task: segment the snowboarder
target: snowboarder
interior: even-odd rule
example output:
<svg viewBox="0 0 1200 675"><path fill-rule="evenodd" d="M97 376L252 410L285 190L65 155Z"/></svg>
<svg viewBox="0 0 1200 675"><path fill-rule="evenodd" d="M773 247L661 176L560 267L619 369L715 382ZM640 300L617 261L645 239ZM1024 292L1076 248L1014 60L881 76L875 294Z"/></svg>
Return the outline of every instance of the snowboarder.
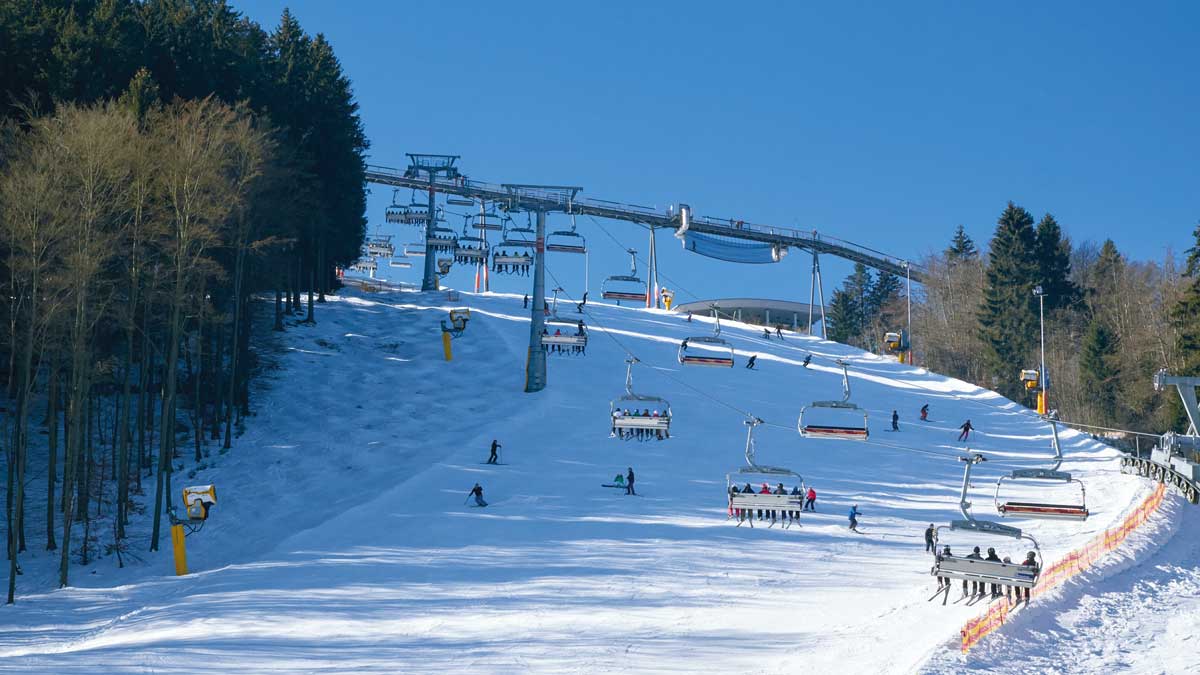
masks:
<svg viewBox="0 0 1200 675"><path fill-rule="evenodd" d="M689 311L687 314L687 322L692 322L692 313Z"/></svg>
<svg viewBox="0 0 1200 675"><path fill-rule="evenodd" d="M848 513L849 523L849 529L853 531L858 532L857 528L858 522L857 518L860 514L857 504L854 504Z"/></svg>
<svg viewBox="0 0 1200 675"><path fill-rule="evenodd" d="M477 482L469 493L468 497L473 496L477 506L482 507L488 506L488 503L483 498L483 490L480 484Z"/></svg>
<svg viewBox="0 0 1200 675"><path fill-rule="evenodd" d="M634 488L635 476L632 468L628 467L626 479L626 495L637 495Z"/></svg>
<svg viewBox="0 0 1200 675"><path fill-rule="evenodd" d="M748 360L745 367L748 369L754 369L756 361L757 355L752 355Z"/></svg>
<svg viewBox="0 0 1200 675"><path fill-rule="evenodd" d="M926 545L926 552L932 551L936 553L935 538L936 531L934 525L931 523L924 533L924 537Z"/></svg>
<svg viewBox="0 0 1200 675"><path fill-rule="evenodd" d="M971 431L975 428L971 425L971 421L969 419L959 427L961 431L957 441L965 441L968 439L970 431Z"/></svg>
<svg viewBox="0 0 1200 675"><path fill-rule="evenodd" d="M528 308L529 301L529 297L527 293L523 298L523 308Z"/></svg>
<svg viewBox="0 0 1200 675"><path fill-rule="evenodd" d="M763 332L763 338L769 341L771 336L767 328L764 327Z"/></svg>
<svg viewBox="0 0 1200 675"><path fill-rule="evenodd" d="M497 451L501 446L496 439L493 439L490 448L490 454L486 464L498 464L498 455Z"/></svg>
<svg viewBox="0 0 1200 675"><path fill-rule="evenodd" d="M688 340L686 337L681 343L680 348L682 351L686 351L688 347Z"/></svg>
<svg viewBox="0 0 1200 675"><path fill-rule="evenodd" d="M811 354L807 354L804 359L801 365L805 368L807 368L811 362L812 356Z"/></svg>
<svg viewBox="0 0 1200 675"><path fill-rule="evenodd" d="M815 503L817 495L814 488L810 487L807 492L803 510L815 512Z"/></svg>
<svg viewBox="0 0 1200 675"><path fill-rule="evenodd" d="M897 410L893 410L891 419L892 427L892 431L899 431L898 423L899 417Z"/></svg>
<svg viewBox="0 0 1200 675"><path fill-rule="evenodd" d="M920 410L920 420L927 422L928 418L929 404L924 404Z"/></svg>

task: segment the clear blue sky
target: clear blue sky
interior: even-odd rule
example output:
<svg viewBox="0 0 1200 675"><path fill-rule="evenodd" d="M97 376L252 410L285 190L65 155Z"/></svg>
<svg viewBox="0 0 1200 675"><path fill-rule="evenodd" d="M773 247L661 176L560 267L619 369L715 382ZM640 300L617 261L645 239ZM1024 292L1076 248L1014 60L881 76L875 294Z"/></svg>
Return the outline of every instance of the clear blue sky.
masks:
<svg viewBox="0 0 1200 675"><path fill-rule="evenodd" d="M271 28L288 5L309 33L323 32L337 49L361 105L373 163L403 166L405 152L460 153L463 171L480 180L581 185L585 196L656 206L688 202L697 213L821 231L912 259L944 247L958 223L985 245L1006 202L1012 199L1039 217L1049 210L1074 241L1112 239L1132 257L1159 259L1187 248L1200 211L1200 5L1193 3L933 3L923 4L636 2L577 3L252 1L236 3L250 17ZM674 238L660 236L661 272L698 296L752 295L793 299L808 297L808 258L796 250L778 266L738 266L683 254ZM628 269L618 246L589 222L580 222L593 247L592 292L602 276ZM376 186L368 204L371 227L379 226L391 191ZM645 235L627 224L605 223L613 234L645 253ZM848 271L848 265L824 259L827 294ZM579 277L576 259L550 259L559 276ZM523 290L528 283L504 280L500 290ZM449 282L464 288L467 275L455 272Z"/></svg>

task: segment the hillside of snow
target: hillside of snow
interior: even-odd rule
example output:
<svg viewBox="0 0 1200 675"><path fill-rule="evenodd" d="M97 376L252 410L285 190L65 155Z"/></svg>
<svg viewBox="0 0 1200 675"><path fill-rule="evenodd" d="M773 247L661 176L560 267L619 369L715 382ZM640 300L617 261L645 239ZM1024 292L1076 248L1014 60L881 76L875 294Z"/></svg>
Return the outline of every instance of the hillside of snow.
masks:
<svg viewBox="0 0 1200 675"><path fill-rule="evenodd" d="M961 624L984 606L926 601L936 591L921 532L956 517L964 449L988 456L971 480L975 516L996 519L991 496L998 475L1015 467L1044 466L1051 454L1049 428L1031 412L989 391L835 343L788 333L783 341L763 339L761 328L722 322L721 335L735 346L738 364L731 369L681 367L675 353L682 338L712 333L711 319L597 303L586 306L591 339L585 356L550 356L548 389L538 394L522 393L530 321L520 295L470 295L450 304L445 293L344 291L319 308L317 326L291 328L274 347L277 370L257 396L257 413L233 451L183 483L216 483L220 499L207 526L188 540L189 576L174 578L169 549L120 572L105 560L92 574L75 573L76 588L26 593L0 614L0 671L60 673L127 672L705 672L908 672L950 663ZM1116 451L1075 432L1061 431L1064 467L1086 482L1091 518L1083 523L1004 519L1034 535L1048 563L1117 521L1151 486L1118 472ZM765 420L756 433L759 463L791 468L818 492L817 513L804 513L800 527L737 526L726 517L726 474L743 466L747 412ZM641 442L609 438L609 401L623 393L626 354L635 353L634 390L669 398L675 415L670 440ZM870 442L806 439L795 431L799 408L814 400L841 399L841 375L832 359L848 361L854 401L869 410ZM443 361L439 322L461 305L471 308L471 321L450 362ZM946 538L959 552L977 542L1019 560L1026 543ZM636 471L638 497L602 485L629 467ZM467 492L478 481L489 507L468 507ZM502 443L500 466L483 464L492 438ZM861 535L847 530L847 509L859 505ZM1037 602L1021 618L1026 632L1039 629ZM957 442L957 427L968 418L976 428L968 444ZM893 408L900 414L900 432L886 432ZM918 422L918 408L929 403L930 422ZM758 354L756 370L742 367L750 354Z"/></svg>

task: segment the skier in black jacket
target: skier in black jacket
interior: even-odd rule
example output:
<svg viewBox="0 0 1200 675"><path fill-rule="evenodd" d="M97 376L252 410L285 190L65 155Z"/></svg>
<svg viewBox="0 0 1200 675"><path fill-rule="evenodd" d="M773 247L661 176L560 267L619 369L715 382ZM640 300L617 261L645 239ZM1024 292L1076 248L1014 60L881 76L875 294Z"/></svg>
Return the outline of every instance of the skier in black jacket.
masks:
<svg viewBox="0 0 1200 675"><path fill-rule="evenodd" d="M490 454L486 464L498 464L498 455L497 451L501 446L495 438L493 440L490 447Z"/></svg>
<svg viewBox="0 0 1200 675"><path fill-rule="evenodd" d="M935 545L935 535L936 531L934 525L931 523L924 533L924 537L926 545L926 552L934 551L936 554Z"/></svg>
<svg viewBox="0 0 1200 675"><path fill-rule="evenodd" d="M627 472L626 479L626 495L636 495L634 488L635 477L633 469L629 467Z"/></svg>

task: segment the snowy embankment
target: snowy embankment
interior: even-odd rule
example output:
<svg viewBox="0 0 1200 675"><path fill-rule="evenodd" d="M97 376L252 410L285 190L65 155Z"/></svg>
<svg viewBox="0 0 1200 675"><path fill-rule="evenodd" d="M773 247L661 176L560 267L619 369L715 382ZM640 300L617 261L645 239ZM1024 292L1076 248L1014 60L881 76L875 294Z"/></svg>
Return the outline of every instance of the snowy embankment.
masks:
<svg viewBox="0 0 1200 675"><path fill-rule="evenodd" d="M796 335L764 341L760 328L722 325L739 356L735 369L681 368L674 359L680 339L711 333L711 323L658 312L589 303L590 346L586 357L551 356L548 390L534 396L521 393L529 323L519 296L469 296L449 305L442 294L344 292L322 308L319 326L288 331L278 374L236 450L193 480L217 483L220 501L203 531L187 540L192 576L172 578L169 551L153 555L139 568L76 576L82 587L30 594L0 614L0 670L27 672L265 672L475 672L550 671L910 672L955 643L959 626L983 607L925 601L935 591L921 537L924 526L955 518L962 465L956 427L968 418L978 430L968 446L990 457L972 480L976 515L994 518L990 492L1002 470L1045 464L1050 430L1032 413L990 392L837 344ZM744 465L745 412L767 421L757 434L759 462L792 468L819 493L817 514L806 514L800 528L736 527L725 519L725 474ZM1035 535L1050 562L1113 523L1149 486L1118 473L1115 450L1066 431L1064 468L1086 481L1092 517L1085 524L1007 519ZM623 392L625 349L638 355L634 390L670 399L676 417L671 439L660 443L609 439L607 402ZM801 439L795 429L797 413L808 402L842 397L838 356L850 362L853 400L870 411L871 442ZM442 361L438 324L448 307L470 304L472 319L450 362ZM637 473L638 498L600 486L631 465ZM491 507L466 507L467 490L480 481ZM846 510L858 503L864 535L846 530ZM491 439L502 442L501 466L483 465ZM990 544L1016 560L1026 546L1002 540ZM893 408L902 416L900 433L885 432ZM917 422L917 410L929 402L931 422ZM749 354L759 354L756 371L741 367Z"/></svg>

